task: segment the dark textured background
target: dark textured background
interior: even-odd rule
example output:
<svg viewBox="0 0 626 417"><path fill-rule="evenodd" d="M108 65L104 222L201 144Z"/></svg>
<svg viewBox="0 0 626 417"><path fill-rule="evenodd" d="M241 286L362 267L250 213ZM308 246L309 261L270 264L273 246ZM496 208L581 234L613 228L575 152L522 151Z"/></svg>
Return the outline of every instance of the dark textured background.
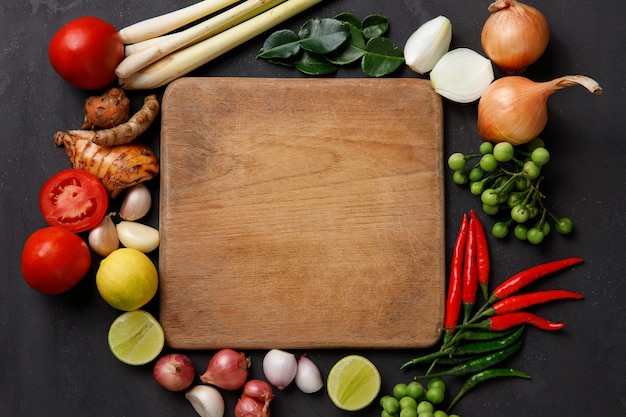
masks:
<svg viewBox="0 0 626 417"><path fill-rule="evenodd" d="M574 0L566 1L527 2L540 8L551 25L552 35L547 52L525 75L539 81L571 73L590 75L601 84L605 92L596 98L579 87L563 90L549 99L550 120L543 136L553 156L543 184L549 207L575 221L575 233L565 238L552 233L539 248L510 239L503 241L490 240L494 283L535 264L562 257L582 256L586 263L535 285L531 289L564 288L585 293L586 301L557 303L534 309L550 319L566 321L566 328L554 334L530 329L523 350L507 363L531 374L533 380L502 380L476 388L455 409L461 416L552 416L623 415L626 411L626 306L624 217L626 144L623 137L626 35L626 4L621 0ZM167 393L153 382L150 367L129 367L117 361L108 351L106 336L109 324L119 314L101 300L94 285L93 272L66 295L45 297L26 286L20 275L20 249L29 234L45 225L36 202L39 188L48 177L69 166L63 151L53 145L52 136L56 130L81 126L81 106L89 94L65 84L50 68L45 51L50 38L63 23L84 15L95 15L120 27L187 5L192 1L138 0L33 0L4 2L0 7L0 141L0 407L2 416L196 416L182 394ZM453 47L469 47L481 52L479 37L489 1L328 0L280 26L297 29L307 18L330 17L345 10L362 16L376 12L391 18L390 37L400 46L421 23L442 13L453 23ZM298 73L254 58L263 41L261 36L194 72L196 76L299 77ZM334 409L324 392L305 396L292 387L279 394L272 407L273 416L379 416L378 405L353 414ZM445 153L473 151L477 145L475 104L462 106L445 102ZM446 175L447 261L461 215L472 208L479 210L478 200L452 183ZM399 364L421 352L403 351L360 351L374 361L383 374L383 393L390 391L394 383L409 381L414 372L399 372ZM324 373L348 351L309 351ZM199 369L204 367L212 352L188 352ZM260 360L264 352L249 352L253 359L252 375L261 377ZM406 311L406 322L395 324L399 332L407 330L419 318ZM158 128L152 128L144 139L158 152ZM358 69L342 69L336 77L362 77ZM226 394L227 415L232 415L236 394ZM451 380L448 401L458 388L460 380ZM418 77L406 68L394 74L399 77ZM158 225L158 211L152 210L147 221ZM145 92L132 92L135 105ZM157 313L157 299L146 308ZM156 196L157 182L151 183Z"/></svg>

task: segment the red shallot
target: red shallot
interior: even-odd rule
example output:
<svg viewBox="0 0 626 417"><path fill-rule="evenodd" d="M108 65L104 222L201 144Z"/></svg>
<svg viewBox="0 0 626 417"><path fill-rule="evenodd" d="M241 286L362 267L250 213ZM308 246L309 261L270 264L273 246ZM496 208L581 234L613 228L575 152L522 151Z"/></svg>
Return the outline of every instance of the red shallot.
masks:
<svg viewBox="0 0 626 417"><path fill-rule="evenodd" d="M245 383L243 390L243 394L256 400L263 403L268 403L274 398L274 394L270 384L262 380L257 379L252 379Z"/></svg>
<svg viewBox="0 0 626 417"><path fill-rule="evenodd" d="M193 383L195 376L195 368L191 360L185 354L172 353L161 357L155 364L153 370L153 375L156 382L166 389L173 392L181 391L187 388Z"/></svg>
<svg viewBox="0 0 626 417"><path fill-rule="evenodd" d="M203 383L210 384L226 390L235 390L241 388L245 383L247 379L250 365L250 359L246 357L244 353L229 349L222 349L215 354L211 359L205 372L200 378Z"/></svg>
<svg viewBox="0 0 626 417"><path fill-rule="evenodd" d="M252 398L247 396L243 395L238 401L235 407L234 413L236 417L270 417L269 403L263 403Z"/></svg>

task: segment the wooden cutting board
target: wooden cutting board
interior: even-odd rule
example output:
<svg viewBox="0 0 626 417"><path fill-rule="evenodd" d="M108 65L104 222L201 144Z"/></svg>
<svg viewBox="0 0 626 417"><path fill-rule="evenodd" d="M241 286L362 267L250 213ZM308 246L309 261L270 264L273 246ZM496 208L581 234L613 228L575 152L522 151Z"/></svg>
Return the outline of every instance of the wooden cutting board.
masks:
<svg viewBox="0 0 626 417"><path fill-rule="evenodd" d="M160 317L169 347L181 349L356 348L396 348L427 347L437 342L442 324L445 286L444 208L441 99L434 93L428 81L416 79L336 79L182 78L168 85L162 103L160 226Z"/></svg>

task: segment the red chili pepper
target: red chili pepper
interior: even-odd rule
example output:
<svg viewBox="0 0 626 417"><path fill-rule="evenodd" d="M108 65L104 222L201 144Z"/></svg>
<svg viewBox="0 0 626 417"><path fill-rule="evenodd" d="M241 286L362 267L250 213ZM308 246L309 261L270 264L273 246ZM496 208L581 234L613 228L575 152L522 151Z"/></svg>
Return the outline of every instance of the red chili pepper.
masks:
<svg viewBox="0 0 626 417"><path fill-rule="evenodd" d="M570 299L583 299L585 295L565 290L549 290L545 291L539 291L525 294L509 296L497 302L483 313L484 316L489 316L506 314L518 311L535 305L557 300Z"/></svg>
<svg viewBox="0 0 626 417"><path fill-rule="evenodd" d="M476 245L476 263L478 279L478 282L485 300L487 300L489 296L488 284L490 271L490 260L486 235L483 224L473 210L470 210L470 216L474 221Z"/></svg>
<svg viewBox="0 0 626 417"><path fill-rule="evenodd" d="M468 321L474 306L476 298L478 286L477 268L476 261L476 247L475 222L471 217L469 221L467 240L465 250L463 275L462 290L462 299L464 311L464 322Z"/></svg>
<svg viewBox="0 0 626 417"><path fill-rule="evenodd" d="M506 314L498 315L489 318L478 324L480 327L484 327L491 331L503 331L519 325L526 324L530 325L542 330L552 331L562 329L565 325L565 323L557 322L553 322L528 312L514 312Z"/></svg>
<svg viewBox="0 0 626 417"><path fill-rule="evenodd" d="M489 302L492 303L502 299L516 292L525 286L538 279L547 275L561 270L567 267L574 265L583 261L583 259L573 257L541 264L520 272L514 275L498 286L493 292L490 298Z"/></svg>
<svg viewBox="0 0 626 417"><path fill-rule="evenodd" d="M468 228L469 224L467 215L464 214L462 222L458 233L453 251L446 304L444 323L444 327L449 328L458 324L458 319L460 314L461 306L462 279L463 261ZM447 329L447 333L453 333L456 329Z"/></svg>

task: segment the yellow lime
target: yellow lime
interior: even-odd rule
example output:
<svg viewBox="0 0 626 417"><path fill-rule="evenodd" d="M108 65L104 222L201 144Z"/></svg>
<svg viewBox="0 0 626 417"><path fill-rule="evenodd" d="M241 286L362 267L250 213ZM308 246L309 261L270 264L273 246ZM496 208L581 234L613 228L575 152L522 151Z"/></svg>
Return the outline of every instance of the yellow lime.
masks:
<svg viewBox="0 0 626 417"><path fill-rule="evenodd" d="M108 334L108 342L110 349L116 358L125 363L131 365L143 365L153 360L159 355L163 348L165 339L163 329L157 320L149 313L143 310L133 310L135 311L126 312L117 317L111 325Z"/></svg>
<svg viewBox="0 0 626 417"><path fill-rule="evenodd" d="M327 379L327 391L330 399L338 408L349 411L354 411L362 409L369 405L377 396L380 390L381 384L381 377L379 372L375 365L365 357L358 355L349 355L339 360L330 370Z"/></svg>
<svg viewBox="0 0 626 417"><path fill-rule="evenodd" d="M155 296L158 286L158 273L156 267L147 255L135 249L127 248L121 248L116 250L103 259L96 274L96 284L99 292L103 299L114 308L125 311L135 310L145 305Z"/></svg>

